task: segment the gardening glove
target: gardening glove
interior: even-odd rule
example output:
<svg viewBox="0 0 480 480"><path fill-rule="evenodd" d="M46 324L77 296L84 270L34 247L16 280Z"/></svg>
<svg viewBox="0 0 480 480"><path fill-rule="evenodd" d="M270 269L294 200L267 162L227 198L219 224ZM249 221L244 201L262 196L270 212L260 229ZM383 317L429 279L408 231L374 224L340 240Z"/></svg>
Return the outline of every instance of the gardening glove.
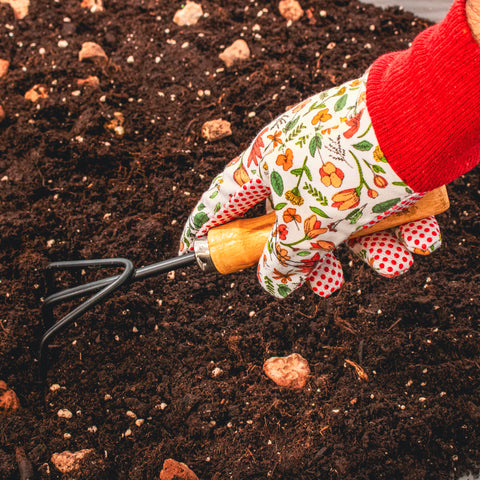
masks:
<svg viewBox="0 0 480 480"><path fill-rule="evenodd" d="M180 253L192 250L194 239L206 235L209 229L243 215L249 208L268 197L269 206L276 212L276 219L260 260L257 273L259 281L268 292L279 298L285 297L307 280L318 294L327 296L341 285L343 278L342 269L331 252L355 231L371 226L381 219L406 208L423 196L423 192L415 192L403 182L389 165L377 142L366 106L366 89L367 73L361 78L313 96L281 115L262 131L245 152L230 162L222 173L215 178L188 219L182 235ZM330 287L328 291L317 288L317 282L323 285L325 280Z"/></svg>

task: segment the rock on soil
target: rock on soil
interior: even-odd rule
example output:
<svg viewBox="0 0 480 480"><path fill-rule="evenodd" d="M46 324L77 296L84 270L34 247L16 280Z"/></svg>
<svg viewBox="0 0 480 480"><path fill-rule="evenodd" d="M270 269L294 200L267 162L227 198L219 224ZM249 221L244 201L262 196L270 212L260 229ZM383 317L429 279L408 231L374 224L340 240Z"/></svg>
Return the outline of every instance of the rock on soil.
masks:
<svg viewBox="0 0 480 480"><path fill-rule="evenodd" d="M18 19L22 19L27 16L29 12L29 8L30 4L29 0L0 0L0 3L6 3L10 5L14 12L15 18Z"/></svg>
<svg viewBox="0 0 480 480"><path fill-rule="evenodd" d="M229 136L232 135L231 126L230 122L220 119L216 119L204 123L201 130L201 136L206 140L210 142L214 142Z"/></svg>
<svg viewBox="0 0 480 480"><path fill-rule="evenodd" d="M304 12L300 4L297 0L281 0L278 6L280 13L283 17L289 21L297 21L302 17Z"/></svg>
<svg viewBox="0 0 480 480"><path fill-rule="evenodd" d="M105 11L104 10L103 0L83 0L81 4L82 9L83 8L88 8L92 13Z"/></svg>
<svg viewBox="0 0 480 480"><path fill-rule="evenodd" d="M6 76L6 74L7 74L10 62L8 60L0 59L0 79Z"/></svg>
<svg viewBox="0 0 480 480"><path fill-rule="evenodd" d="M20 402L14 390L8 387L5 381L0 381L0 417L3 416L10 415L16 412L20 407Z"/></svg>
<svg viewBox="0 0 480 480"><path fill-rule="evenodd" d="M51 459L50 459L55 468L60 472L67 475L67 478L95 478L85 474L90 471L90 475L95 471L98 473L103 470L103 459L96 454L95 450L90 448L91 449L84 449L73 452L67 450L62 452L52 454Z"/></svg>
<svg viewBox="0 0 480 480"><path fill-rule="evenodd" d="M105 128L109 130L112 130L116 135L120 137L124 135L125 132L123 124L124 126L125 119L122 113L123 112L113 112L113 117L110 121L105 124Z"/></svg>
<svg viewBox="0 0 480 480"><path fill-rule="evenodd" d="M239 39L234 42L228 47L220 54L219 53L219 58L224 62L227 67L230 67L236 63L241 61L246 60L250 57L250 50L246 41L242 39Z"/></svg>
<svg viewBox="0 0 480 480"><path fill-rule="evenodd" d="M160 474L160 480L199 480L196 474L185 464L172 459L166 459L163 465L163 468Z"/></svg>
<svg viewBox="0 0 480 480"><path fill-rule="evenodd" d="M93 88L97 88L100 86L100 82L98 76L95 76L91 75L84 79L77 79L77 84L80 86L85 86Z"/></svg>
<svg viewBox="0 0 480 480"><path fill-rule="evenodd" d="M70 410L66 409L59 409L57 412L57 416L60 418L71 419L73 416L72 412Z"/></svg>
<svg viewBox="0 0 480 480"><path fill-rule="evenodd" d="M304 387L311 373L307 360L297 353L295 353L285 357L271 357L264 362L263 369L264 373L279 386L294 389L300 389Z"/></svg>
<svg viewBox="0 0 480 480"><path fill-rule="evenodd" d="M203 14L202 6L192 1L187 1L186 5L182 8L176 11L175 16L174 14L173 22L180 26L188 26L195 25L202 16Z"/></svg>
<svg viewBox="0 0 480 480"><path fill-rule="evenodd" d="M95 61L95 60L103 62L109 60L105 52L101 46L94 42L88 42L84 42L78 56L79 61L90 60Z"/></svg>
<svg viewBox="0 0 480 480"><path fill-rule="evenodd" d="M32 102L37 102L39 99L44 98L42 99L48 98L48 87L45 85L44 85L39 84L35 85L31 88L25 93L24 98L31 101Z"/></svg>

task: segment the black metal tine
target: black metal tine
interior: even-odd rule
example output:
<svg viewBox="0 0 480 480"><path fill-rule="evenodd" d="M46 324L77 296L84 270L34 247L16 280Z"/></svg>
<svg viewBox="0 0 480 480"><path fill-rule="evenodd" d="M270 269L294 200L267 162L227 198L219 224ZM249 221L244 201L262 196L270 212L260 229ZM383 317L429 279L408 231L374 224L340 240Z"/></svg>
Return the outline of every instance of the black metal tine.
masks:
<svg viewBox="0 0 480 480"><path fill-rule="evenodd" d="M72 299L93 292L97 291L116 280L120 275L116 275L78 286L67 289L50 295L44 299L43 308L47 309L60 302ZM131 281L143 279L154 275L163 273L194 264L196 261L195 253L185 255L169 259L150 265L136 269L132 276ZM56 265L63 263L74 263L72 262L57 262L52 264L54 268L60 268ZM94 262L94 260L89 260L86 262Z"/></svg>
<svg viewBox="0 0 480 480"><path fill-rule="evenodd" d="M44 319L49 319L48 325L53 324L52 317L52 307L58 303L95 292L115 281L120 275L116 275L111 277L106 278L67 289L50 295L44 299L42 307ZM131 281L142 279L188 266L196 263L196 258L194 252L183 256L173 258L139 268L132 275ZM69 268L61 264L71 265L75 262L56 262L47 266L49 277L53 268ZM94 260L79 260L79 262L87 262L89 263L82 266L94 266L99 264Z"/></svg>
<svg viewBox="0 0 480 480"><path fill-rule="evenodd" d="M97 304L108 295L126 283L145 278L195 264L197 260L194 252L186 255L169 259L134 270L132 262L127 259L117 258L53 262L47 266L46 276L48 292L52 290L54 282L53 277L54 270L86 268L101 266L112 266L125 265L125 270L121 274L109 277L51 294L45 299L42 307L44 320L48 319L48 328L41 340L39 355L40 370L43 380L46 375L47 358L46 349L49 340L60 331L90 308ZM95 292L99 292L78 306L72 311L63 317L53 325L53 306L59 303Z"/></svg>
<svg viewBox="0 0 480 480"><path fill-rule="evenodd" d="M80 268L89 268L103 266L125 266L130 260L118 258L111 258L109 259L96 259L86 260L64 261L53 262L47 265L46 270L46 280L47 294L54 289L54 272L58 270L76 270ZM52 315L53 306L61 301L75 298L75 297L84 295L91 292L97 291L117 279L119 275L111 277L111 281L104 282L95 289L83 291L83 286L79 286L71 288L51 294L45 298L42 307L42 315L48 329L54 323Z"/></svg>
<svg viewBox="0 0 480 480"><path fill-rule="evenodd" d="M43 380L46 375L47 357L46 348L51 338L53 337L86 311L94 306L107 296L131 279L135 271L133 264L129 259L116 258L118 259L106 259L65 262L56 262L48 266L52 269L65 269L78 268L98 266L122 265L125 267L123 272L101 290L79 305L73 310L64 316L46 331L41 340L39 350L39 363L41 376Z"/></svg>

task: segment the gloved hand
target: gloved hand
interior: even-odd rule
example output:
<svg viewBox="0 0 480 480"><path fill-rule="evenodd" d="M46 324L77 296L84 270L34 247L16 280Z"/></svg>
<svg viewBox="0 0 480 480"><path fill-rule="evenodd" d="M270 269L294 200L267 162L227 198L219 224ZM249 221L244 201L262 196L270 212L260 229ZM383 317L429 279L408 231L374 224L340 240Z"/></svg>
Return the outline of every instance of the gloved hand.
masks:
<svg viewBox="0 0 480 480"><path fill-rule="evenodd" d="M367 73L361 78L313 96L280 116L262 131L245 152L230 162L222 173L216 177L195 208L185 226L180 247L180 254L193 249L193 239L206 235L209 229L243 215L249 208L268 197L269 208L276 211L276 220L260 260L257 273L261 285L274 296L282 299L307 280L319 295L328 296L340 286L343 280L341 266L331 252L354 232L362 228L371 226L384 217L406 208L423 196L423 192L415 192L407 186L389 165L376 139L366 105L366 87ZM367 258L373 267L388 274L370 251L372 239L359 239L350 245L354 250ZM429 242L423 250L429 250L437 242ZM408 255L402 267L411 261ZM402 254L408 251L403 247Z"/></svg>

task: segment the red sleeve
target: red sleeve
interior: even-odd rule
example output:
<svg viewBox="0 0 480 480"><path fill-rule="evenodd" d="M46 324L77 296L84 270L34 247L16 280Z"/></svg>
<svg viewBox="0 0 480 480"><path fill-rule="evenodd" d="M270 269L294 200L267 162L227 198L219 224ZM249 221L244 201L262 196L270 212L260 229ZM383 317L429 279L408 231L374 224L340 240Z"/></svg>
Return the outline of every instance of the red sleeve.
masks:
<svg viewBox="0 0 480 480"><path fill-rule="evenodd" d="M455 0L448 14L442 22L429 28L417 36L409 50L384 55L374 62L370 70L367 83L367 104L377 138L385 156L398 175L416 191L428 191L451 181L474 167L480 160L480 48L472 37L465 15L465 0Z"/></svg>

